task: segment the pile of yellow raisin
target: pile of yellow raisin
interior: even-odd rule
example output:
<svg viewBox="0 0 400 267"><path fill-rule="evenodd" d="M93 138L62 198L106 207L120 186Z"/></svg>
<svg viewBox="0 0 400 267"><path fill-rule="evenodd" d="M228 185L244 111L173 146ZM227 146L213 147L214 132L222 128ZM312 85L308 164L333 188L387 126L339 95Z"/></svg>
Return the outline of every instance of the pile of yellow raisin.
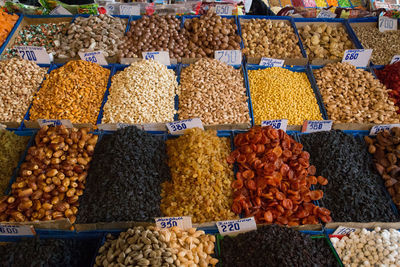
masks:
<svg viewBox="0 0 400 267"><path fill-rule="evenodd" d="M229 166L226 160L231 151L229 138L218 137L215 131L204 131L198 128L187 129L184 134L176 139L171 139L167 141L167 151L169 159L168 165L171 171L172 182L166 182L162 184L162 194L161 209L165 216L192 216L192 222L199 223L238 218L231 210L233 194L231 184L234 178L233 170Z"/></svg>

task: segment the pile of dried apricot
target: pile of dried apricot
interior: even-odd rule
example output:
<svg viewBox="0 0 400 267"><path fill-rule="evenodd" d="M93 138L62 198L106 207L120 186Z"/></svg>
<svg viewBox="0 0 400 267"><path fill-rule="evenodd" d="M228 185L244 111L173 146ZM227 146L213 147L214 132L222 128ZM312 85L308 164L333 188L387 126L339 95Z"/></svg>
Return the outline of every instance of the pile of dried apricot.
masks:
<svg viewBox="0 0 400 267"><path fill-rule="evenodd" d="M232 164L237 162L238 166L237 179L231 184L234 191L234 201L232 207L233 212L239 214L243 212L246 217L254 216L257 223L273 223L293 226L304 224L317 224L319 217L324 223L332 220L328 209L316 206L311 202L323 198L323 190L310 190L311 185L317 184L326 185L329 181L321 176L315 177L316 168L309 163L310 154L303 150L303 146L294 140L282 130L277 130L268 125L267 127L254 127L247 132L236 135L234 141L235 149L227 158L228 163Z"/></svg>

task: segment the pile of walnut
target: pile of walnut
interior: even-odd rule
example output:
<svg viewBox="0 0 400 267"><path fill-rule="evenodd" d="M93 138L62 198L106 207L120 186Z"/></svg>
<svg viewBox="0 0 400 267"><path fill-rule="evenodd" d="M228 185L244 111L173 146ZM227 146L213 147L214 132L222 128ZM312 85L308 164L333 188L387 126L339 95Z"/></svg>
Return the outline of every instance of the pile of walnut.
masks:
<svg viewBox="0 0 400 267"><path fill-rule="evenodd" d="M366 135L365 140L368 145L368 149L369 153L373 154L374 158L375 165L378 171L382 176L385 181L385 185L393 200L399 210L400 210L400 140L400 127L393 127L390 132L387 130L379 132L374 139L367 136Z"/></svg>
<svg viewBox="0 0 400 267"><path fill-rule="evenodd" d="M12 185L12 189L11 194L0 199L0 221L16 222L31 221L39 221L55 220L64 218L68 218L72 224L75 222L78 209L78 199L83 193L84 186L87 172L98 137L97 135L89 134L86 128L78 129L74 128L68 129L62 126L51 127L45 126L41 128L35 137L35 144L29 148L24 163L21 164L18 177Z"/></svg>

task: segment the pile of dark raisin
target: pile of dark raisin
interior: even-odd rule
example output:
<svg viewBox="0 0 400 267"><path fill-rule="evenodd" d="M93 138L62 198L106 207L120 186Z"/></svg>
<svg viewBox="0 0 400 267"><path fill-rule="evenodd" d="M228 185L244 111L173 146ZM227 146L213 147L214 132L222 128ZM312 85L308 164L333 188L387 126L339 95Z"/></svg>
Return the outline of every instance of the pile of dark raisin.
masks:
<svg viewBox="0 0 400 267"><path fill-rule="evenodd" d="M33 267L51 267L55 266L60 267L90 266L100 241L100 238L94 238L76 239L78 238L58 239L43 239L35 238L24 240L17 242L11 242L4 245L0 245L0 267L24 267L28 266Z"/></svg>
<svg viewBox="0 0 400 267"><path fill-rule="evenodd" d="M161 196L161 183L171 177L167 163L166 146L162 136L153 135L132 126L118 130L112 134L104 134L96 147L88 174L86 188L80 200L80 205L76 223L116 222L121 221L152 221L155 217L162 216L160 208Z"/></svg>
<svg viewBox="0 0 400 267"><path fill-rule="evenodd" d="M298 267L302 266L306 267L313 266L339 266L334 255L327 242L324 238L318 239L312 239L310 236L293 229L276 225L261 226L258 230L240 234L235 237L225 236L221 242L221 260L223 266L236 267L242 266L251 267L294 266Z"/></svg>
<svg viewBox="0 0 400 267"><path fill-rule="evenodd" d="M383 181L373 165L372 160L362 139L356 136L337 130L321 132L309 134L300 135L300 140L304 147L304 149L310 153L310 164L315 165L317 170L316 175L320 175L328 179L328 184L323 187L324 193L323 199L319 201L321 206L328 208L331 212L332 220L338 222L365 222L380 221L387 222L399 220L391 204L391 200L383 184ZM315 185L317 189L322 189L319 185Z"/></svg>

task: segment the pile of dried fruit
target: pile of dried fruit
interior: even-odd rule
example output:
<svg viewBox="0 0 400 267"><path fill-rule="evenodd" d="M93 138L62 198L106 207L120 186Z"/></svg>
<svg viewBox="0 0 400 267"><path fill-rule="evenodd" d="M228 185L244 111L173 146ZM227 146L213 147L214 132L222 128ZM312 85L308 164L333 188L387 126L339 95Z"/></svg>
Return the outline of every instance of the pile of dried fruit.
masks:
<svg viewBox="0 0 400 267"><path fill-rule="evenodd" d="M172 182L167 182L163 184L162 199L161 209L166 216L175 216L192 215L192 222L205 222L232 219L236 217L234 213L229 210L232 204L232 191L230 185L234 177L232 168L229 167L225 160L231 151L229 138L218 138L215 131L204 131L198 128L185 130L184 135L176 139L171 139L167 141L167 149L169 160L168 164L171 170Z"/></svg>
<svg viewBox="0 0 400 267"><path fill-rule="evenodd" d="M291 226L303 224L318 224L318 217L324 222L331 222L330 210L313 205L312 201L321 199L323 195L322 190L310 190L311 185L319 184L324 185L328 184L328 180L321 176L315 177L316 167L309 164L310 154L303 150L303 146L294 140L282 130L277 130L268 125L267 127L254 127L245 133L238 134L234 141L236 148L227 159L229 163L237 162L239 168L232 186L235 190L232 210L237 214L244 212L246 217L254 216L257 223L269 223L286 224Z"/></svg>
<svg viewBox="0 0 400 267"><path fill-rule="evenodd" d="M396 63L388 65L387 65L382 69L376 69L375 72L379 80L391 91L388 92L389 96L393 99L391 99L398 108L396 113L400 113L400 62L396 62Z"/></svg>

